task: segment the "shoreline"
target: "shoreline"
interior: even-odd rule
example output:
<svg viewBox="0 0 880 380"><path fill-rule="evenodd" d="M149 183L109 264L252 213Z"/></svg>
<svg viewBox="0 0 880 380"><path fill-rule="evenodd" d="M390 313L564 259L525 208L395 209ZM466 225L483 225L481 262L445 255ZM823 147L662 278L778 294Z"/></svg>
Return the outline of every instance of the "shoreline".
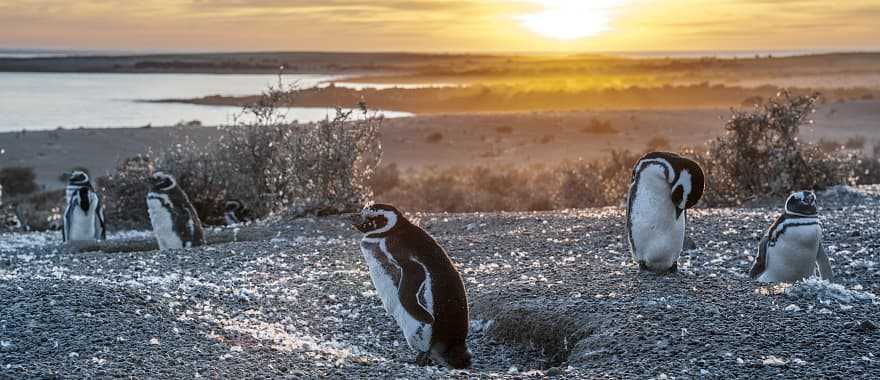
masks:
<svg viewBox="0 0 880 380"><path fill-rule="evenodd" d="M514 112L559 112L585 110L619 111L634 110L670 110L726 108L748 106L750 101L768 99L785 89L773 86L764 86L753 88L719 85L698 84L694 85L651 87L631 87L620 89L546 90L523 90L515 87L478 85L459 87L440 87L408 88L404 87L355 89L346 87L328 86L291 90L293 101L284 105L292 107L350 107L364 100L370 108L423 115L432 114L489 113ZM149 103L185 104L240 107L257 102L261 95L234 96L210 95L196 98L179 98L142 100ZM804 95L817 92L822 93L826 103L836 103L880 98L880 89L859 88L849 89L829 89L824 92L810 88L788 88L793 95Z"/></svg>

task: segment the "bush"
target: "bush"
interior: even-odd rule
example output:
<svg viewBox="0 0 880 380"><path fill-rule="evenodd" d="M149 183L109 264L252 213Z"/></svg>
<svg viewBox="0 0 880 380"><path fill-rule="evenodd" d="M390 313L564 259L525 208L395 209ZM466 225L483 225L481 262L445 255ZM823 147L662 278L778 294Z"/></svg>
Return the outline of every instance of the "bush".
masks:
<svg viewBox="0 0 880 380"><path fill-rule="evenodd" d="M593 162L566 162L555 166L507 167L478 167L435 169L428 169L402 176L394 166L384 168L382 177L394 179L394 186L387 186L373 182L373 188L377 201L392 203L406 210L437 212L529 211L541 211L571 208L597 207L622 204L630 181L629 173L638 155L627 152L614 151L609 159Z"/></svg>
<svg viewBox="0 0 880 380"><path fill-rule="evenodd" d="M183 143L176 144L162 152L157 162L157 167L166 172L174 175L179 187L184 190L202 222L211 225L221 225L225 223L224 214L228 178L233 177L228 171L229 163L220 161L216 150L210 147L215 146L212 142L202 147L194 143L187 137Z"/></svg>
<svg viewBox="0 0 880 380"><path fill-rule="evenodd" d="M671 145L670 141L666 138L662 136L653 136L646 144L646 152L661 151L666 151L670 149Z"/></svg>
<svg viewBox="0 0 880 380"><path fill-rule="evenodd" d="M848 138L844 144L844 148L852 150L863 150L865 146L867 141L864 136L859 135L852 137Z"/></svg>
<svg viewBox="0 0 880 380"><path fill-rule="evenodd" d="M589 124L581 128L581 132L585 133L600 134L615 134L619 132L618 130L613 127L610 121L606 120L601 120L594 117L590 120Z"/></svg>
<svg viewBox="0 0 880 380"><path fill-rule="evenodd" d="M324 215L358 210L372 196L368 183L381 156L381 146L377 134L383 119L369 113L363 102L357 110L345 111L337 108L335 117L316 123L302 124L287 121L282 107L290 103L290 91L271 87L257 102L244 108L234 124L222 128L219 140L203 147L189 143L178 145L161 153L157 162L157 167L176 176L202 218L207 221L222 221L223 201L232 198L240 200L259 217L275 212L292 209L298 214Z"/></svg>
<svg viewBox="0 0 880 380"><path fill-rule="evenodd" d="M708 205L722 205L737 204L749 199L765 197L784 197L794 190L803 189L823 189L833 185L852 183L855 178L855 166L851 163L853 156L824 152L818 145L804 143L798 140L799 129L813 111L818 95L804 96L792 96L787 93L782 93L749 111L735 111L725 126L725 133L711 142L708 151L703 155L695 154L703 165L708 179L705 199Z"/></svg>
<svg viewBox="0 0 880 380"><path fill-rule="evenodd" d="M0 170L0 186L3 190L3 195L9 197L34 193L39 188L34 178L36 178L33 168L29 167L5 167Z"/></svg>
<svg viewBox="0 0 880 380"><path fill-rule="evenodd" d="M108 227L121 228L141 229L150 228L146 202L146 195L149 190L146 179L152 174L154 165L151 158L146 154L121 160L117 165L116 172L111 176L101 177L96 180L96 186L102 197L105 217L107 221Z"/></svg>
<svg viewBox="0 0 880 380"><path fill-rule="evenodd" d="M426 142L429 143L433 144L438 143L442 141L443 137L442 133L438 132L433 132L426 137Z"/></svg>
<svg viewBox="0 0 880 380"><path fill-rule="evenodd" d="M496 127L496 132L500 134L510 134L513 132L513 128L509 126L499 126L501 127Z"/></svg>

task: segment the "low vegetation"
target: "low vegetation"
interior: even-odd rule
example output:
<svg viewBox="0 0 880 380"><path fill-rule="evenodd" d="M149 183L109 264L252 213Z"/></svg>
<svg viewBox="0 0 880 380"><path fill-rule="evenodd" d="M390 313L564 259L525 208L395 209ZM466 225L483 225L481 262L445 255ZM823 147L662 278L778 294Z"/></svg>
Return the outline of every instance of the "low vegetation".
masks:
<svg viewBox="0 0 880 380"><path fill-rule="evenodd" d="M864 138L852 138L843 143L834 142L815 144L804 143L797 138L800 127L808 122L819 95L796 95L781 93L747 109L735 111L725 125L725 133L711 142L705 151L685 150L683 154L696 159L704 167L708 180L702 205L711 207L736 205L753 200L783 197L795 189L823 190L831 186L880 183L880 145L866 152ZM650 140L643 152L614 151L608 159L592 162L570 162L553 166L452 168L403 173L395 166L381 168L373 182L377 200L397 204L405 209L441 212L532 211L621 205L625 198L632 166L642 154L649 151L671 149L668 139L658 136Z"/></svg>
<svg viewBox="0 0 880 380"><path fill-rule="evenodd" d="M3 195L7 197L31 194L37 190L38 186L35 180L36 177L33 168L23 167L5 167L0 170L0 187L3 191Z"/></svg>
<svg viewBox="0 0 880 380"><path fill-rule="evenodd" d="M302 124L287 120L281 104L288 104L291 91L271 87L258 101L245 107L233 125L223 127L218 140L206 145L191 143L179 144L158 154L155 168L174 174L204 221L210 224L221 224L224 200L239 199L258 217L289 210L299 214L325 215L353 211L363 206L372 195L367 183L381 156L378 132L383 118L373 116L362 102L353 110L337 109L335 116L317 123Z"/></svg>
<svg viewBox="0 0 880 380"><path fill-rule="evenodd" d="M447 168L404 171L394 165L378 167L382 151L378 136L382 118L373 117L362 103L354 110L338 110L334 117L318 123L302 124L286 120L282 105L290 103L290 91L270 89L256 102L245 107L237 122L224 128L219 138L205 145L186 141L160 152L122 160L114 175L97 179L98 190L103 194L106 213L114 228L145 228L149 226L144 198L147 190L143 179L156 169L174 174L207 224L223 224L224 202L228 199L241 199L257 219L273 213L291 213L295 215L323 215L354 211L371 200L393 203L406 210L440 212L534 211L623 205L633 164L646 151L671 149L669 141L658 135L641 152L615 151L604 160L566 162L553 165ZM819 96L782 93L734 112L724 126L724 133L701 150L686 150L679 152L700 162L708 176L707 188L701 205L710 207L735 205L768 198L779 199L795 189L824 189L831 186L880 183L880 143L871 144L860 135L841 142L828 140L813 144L798 140L799 128L808 121ZM35 228L51 228L57 224L63 202L62 193L37 193L30 168L5 168L0 173L6 212L13 211ZM589 133L617 133L608 122L596 119L588 125ZM494 131L501 135L514 134L514 127L500 126ZM534 138L539 145L553 142L552 134ZM439 132L426 136L426 140L438 143L444 140Z"/></svg>

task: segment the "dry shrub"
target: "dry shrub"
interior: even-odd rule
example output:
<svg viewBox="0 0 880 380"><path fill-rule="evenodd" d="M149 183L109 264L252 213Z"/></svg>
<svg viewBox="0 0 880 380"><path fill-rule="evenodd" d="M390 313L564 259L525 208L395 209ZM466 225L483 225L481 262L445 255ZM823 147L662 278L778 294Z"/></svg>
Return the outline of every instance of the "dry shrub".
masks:
<svg viewBox="0 0 880 380"><path fill-rule="evenodd" d="M202 222L206 224L215 225L224 223L223 213L226 199L226 185L229 175L227 162L219 161L215 149L205 148L215 145L211 142L205 146L196 145L187 137L184 142L173 146L163 151L156 164L162 170L175 175L178 185L184 190Z"/></svg>
<svg viewBox="0 0 880 380"><path fill-rule="evenodd" d="M105 217L109 228L118 229L142 229L150 227L147 210L146 199L148 188L146 180L153 171L153 160L147 155L141 155L125 159L119 162L113 175L97 178L96 185L102 197Z"/></svg>
<svg viewBox="0 0 880 380"><path fill-rule="evenodd" d="M356 110L337 109L334 117L317 123L302 124L288 121L282 107L290 102L290 90L270 87L256 103L245 107L233 125L223 127L219 140L203 146L188 143L178 145L161 153L157 162L157 167L176 176L202 218L209 223L222 221L223 201L232 198L241 200L257 217L290 209L296 213L322 215L353 211L360 208L372 196L368 183L381 156L381 147L378 135L382 119L369 112L362 102Z"/></svg>
<svg viewBox="0 0 880 380"><path fill-rule="evenodd" d="M669 150L671 146L671 142L666 137L660 136L653 136L646 144L646 152L657 151L665 151Z"/></svg>
<svg viewBox="0 0 880 380"><path fill-rule="evenodd" d="M433 132L426 137L426 142L429 143L433 144L441 142L443 140L443 136L442 133L438 132Z"/></svg>
<svg viewBox="0 0 880 380"><path fill-rule="evenodd" d="M848 138L844 144L844 148L852 150L862 150L865 148L867 141L864 136L859 135Z"/></svg>
<svg viewBox="0 0 880 380"><path fill-rule="evenodd" d="M630 180L629 174L638 154L614 151L609 159L593 162L577 161L551 166L516 167L512 166L427 169L401 175L395 166L382 168L382 177L394 179L393 186L389 186L387 181L372 183L377 201L393 203L406 210L440 212L529 211L542 211L558 209L596 207L621 204Z"/></svg>
<svg viewBox="0 0 880 380"><path fill-rule="evenodd" d="M816 144L820 150L826 153L831 153L836 152L842 149L845 146L838 141L829 139L821 138Z"/></svg>
<svg viewBox="0 0 880 380"><path fill-rule="evenodd" d="M610 121L606 120L601 120L597 118L593 117L588 124L580 129L582 133L601 134L615 134L620 132L613 127Z"/></svg>
<svg viewBox="0 0 880 380"><path fill-rule="evenodd" d="M5 204L0 211L2 215L3 223L0 229L8 228L21 229L28 231L37 231L56 230L61 227L61 214L65 205L64 189L37 192L8 197Z"/></svg>
<svg viewBox="0 0 880 380"><path fill-rule="evenodd" d="M5 167L0 170L0 186L3 190L3 194L7 197L30 194L38 190L38 186L35 180L36 176L32 167Z"/></svg>
<svg viewBox="0 0 880 380"><path fill-rule="evenodd" d="M738 204L747 200L766 197L784 197L793 190L804 189L823 189L833 185L853 183L857 179L853 162L854 156L850 154L824 152L820 146L801 142L797 139L800 126L806 123L818 98L817 94L806 96L793 96L784 92L749 111L735 110L725 126L725 133L711 142L706 154L694 154L703 165L708 179L707 189L704 199L708 205L725 205Z"/></svg>

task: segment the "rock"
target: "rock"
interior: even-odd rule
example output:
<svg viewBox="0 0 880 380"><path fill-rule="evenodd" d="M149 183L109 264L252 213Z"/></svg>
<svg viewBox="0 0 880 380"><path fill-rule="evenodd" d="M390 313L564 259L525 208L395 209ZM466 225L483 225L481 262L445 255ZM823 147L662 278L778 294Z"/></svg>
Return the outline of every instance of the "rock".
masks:
<svg viewBox="0 0 880 380"><path fill-rule="evenodd" d="M865 320L861 322L860 322L858 326L859 330L866 333L872 333L878 330L878 328L877 324L876 324L870 320Z"/></svg>
<svg viewBox="0 0 880 380"><path fill-rule="evenodd" d="M550 377L560 376L562 374L562 370L558 367L551 367L545 371L545 375L549 376Z"/></svg>

